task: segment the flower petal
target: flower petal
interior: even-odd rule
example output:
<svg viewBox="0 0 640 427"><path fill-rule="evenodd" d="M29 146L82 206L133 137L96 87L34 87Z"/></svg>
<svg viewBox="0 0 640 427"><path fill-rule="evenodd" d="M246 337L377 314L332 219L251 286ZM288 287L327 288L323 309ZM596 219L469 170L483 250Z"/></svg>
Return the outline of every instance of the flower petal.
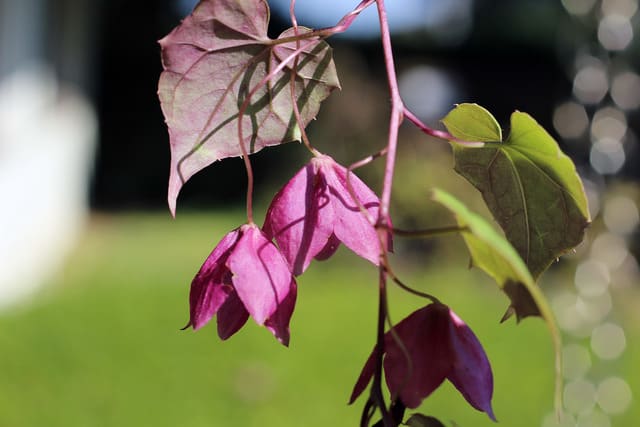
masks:
<svg viewBox="0 0 640 427"><path fill-rule="evenodd" d="M237 294L237 292L233 291L229 295L225 302L218 311L217 316L217 329L219 337L223 340L227 339L237 332L246 322L249 316L249 314L242 303Z"/></svg>
<svg viewBox="0 0 640 427"><path fill-rule="evenodd" d="M333 233L329 238L327 242L320 252L317 253L314 258L317 260L322 261L326 260L332 256L336 252L339 247L340 243L339 239Z"/></svg>
<svg viewBox="0 0 640 427"><path fill-rule="evenodd" d="M384 362L385 378L393 399L399 396L403 403L409 408L415 408L442 383L451 369L451 363L449 359L447 307L441 304L431 304L414 312L397 324L394 328L395 335L388 331L385 335L386 356ZM407 363L409 357L411 364Z"/></svg>
<svg viewBox="0 0 640 427"><path fill-rule="evenodd" d="M492 420L496 421L491 404L493 389L493 378L490 364L482 345L472 331L453 311L449 310L451 320L449 324L450 345L452 354L453 366L448 378L473 407L486 413Z"/></svg>
<svg viewBox="0 0 640 427"><path fill-rule="evenodd" d="M279 305L273 315L268 318L265 323L265 327L270 330L273 334L283 345L288 346L290 337L289 323L294 309L297 295L297 285L293 276L291 279L290 290L286 298Z"/></svg>
<svg viewBox="0 0 640 427"><path fill-rule="evenodd" d="M333 213L329 203L325 179L317 174L317 168L313 160L293 177L275 196L268 210L263 228L266 235L270 238L274 238L283 254L289 264L294 275L300 275L309 265L313 257L323 249L332 232Z"/></svg>
<svg viewBox="0 0 640 427"><path fill-rule="evenodd" d="M334 213L333 224L333 231L337 238L356 254L370 261L376 266L379 262L379 240L375 228L360 210L358 205L354 200L348 190L346 178L347 170L328 156L322 156L321 170L326 179L329 190ZM379 200L375 193L352 172L349 181L355 196L374 220L378 218Z"/></svg>
<svg viewBox="0 0 640 427"><path fill-rule="evenodd" d="M190 292L190 324L195 329L199 329L209 321L216 313L225 301L232 290L230 279L225 263L231 251L238 240L239 230L237 229L225 235L207 258L202 266L192 281Z"/></svg>
<svg viewBox="0 0 640 427"><path fill-rule="evenodd" d="M282 255L264 233L253 224L242 226L242 235L226 262L233 275L232 281L240 299L247 310L258 324L264 325L265 321L273 315L285 300L292 289L291 284L292 276L286 261Z"/></svg>
<svg viewBox="0 0 640 427"><path fill-rule="evenodd" d="M350 397L349 404L352 404L366 388L374 374L375 368L375 348L369 357L366 362L357 381Z"/></svg>

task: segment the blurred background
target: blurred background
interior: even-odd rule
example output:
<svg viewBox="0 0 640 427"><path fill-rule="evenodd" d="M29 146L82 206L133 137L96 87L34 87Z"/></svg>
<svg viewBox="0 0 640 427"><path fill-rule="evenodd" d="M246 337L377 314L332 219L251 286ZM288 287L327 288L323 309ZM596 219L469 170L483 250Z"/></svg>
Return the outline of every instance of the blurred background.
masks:
<svg viewBox="0 0 640 427"><path fill-rule="evenodd" d="M357 425L363 401L347 407L349 393L373 344L376 303L376 270L343 250L329 264L313 266L299 281L299 299L292 323L291 349L284 349L263 329L249 322L235 337L222 344L211 325L196 333L178 330L187 322L189 281L223 234L242 223L245 177L240 159L224 160L193 177L182 190L175 221L165 208L170 146L156 94L161 65L158 41L189 13L196 1L0 0L0 384L0 426L298 426ZM638 0L388 0L401 91L408 107L432 127L458 102L477 102L491 111L507 131L509 115L515 109L533 114L574 160L587 189L593 221L584 244L558 262L540 279L564 333L565 418L559 423L553 415L553 365L551 344L542 322L532 319L499 325L507 300L481 272L469 269L464 244L457 238L397 242L394 263L405 282L440 296L476 331L492 362L496 383L494 409L502 425L603 427L632 425L640 416L638 373L640 329L639 220L640 32ZM329 97L309 130L312 143L346 165L384 147L387 129L388 99L374 7L359 18L349 32L330 39L343 89ZM402 128L393 204L394 222L404 228L451 224L451 218L429 201L428 192L434 185L448 190L486 214L479 195L453 171L449 145L425 137L409 125ZM272 196L309 157L301 145L289 144L254 155L260 216ZM487 417L470 408L448 383L425 402L421 410L462 426L492 426ZM298 23L316 28L333 25L358 2L297 0ZM288 0L272 0L270 35L275 37L288 26ZM423 303L392 291L392 316L398 320ZM363 168L359 174L376 190L380 187L381 161Z"/></svg>

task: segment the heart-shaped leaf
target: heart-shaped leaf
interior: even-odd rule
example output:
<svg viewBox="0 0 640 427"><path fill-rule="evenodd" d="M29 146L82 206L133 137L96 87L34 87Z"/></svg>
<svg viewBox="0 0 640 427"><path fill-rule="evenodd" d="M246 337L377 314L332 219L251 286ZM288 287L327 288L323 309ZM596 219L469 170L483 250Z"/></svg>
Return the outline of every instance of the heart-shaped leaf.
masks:
<svg viewBox="0 0 640 427"><path fill-rule="evenodd" d="M528 316L540 316L545 320L551 335L554 345L556 365L556 407L561 407L560 402L562 386L561 363L561 338L551 310L545 296L534 281L525 264L511 244L500 234L482 217L472 212L462 203L451 195L441 190L434 190L432 199L444 206L454 214L460 227L464 229L462 235L470 253L472 265L481 269L494 279L511 300L511 304L502 318L502 322L515 313L518 321Z"/></svg>
<svg viewBox="0 0 640 427"><path fill-rule="evenodd" d="M462 140L485 142L479 146L465 145L452 141L456 170L480 191L489 209L504 231L508 239L526 263L535 279L557 258L580 243L584 236L584 231L590 220L585 193L572 161L561 151L553 138L528 114L515 111L511 117L511 132L506 141L501 142L500 133L490 125L496 121L487 110L475 104L461 104L444 117L443 122L453 136Z"/></svg>
<svg viewBox="0 0 640 427"><path fill-rule="evenodd" d="M238 130L239 111L253 90L300 46L304 48L297 58L297 66L291 60L265 84L252 94L242 118L243 142L248 153L254 153L265 147L299 139L300 131L294 115L291 90L291 74L294 74L294 94L304 125L315 117L323 100L339 85L330 47L318 38L309 38L298 41L288 39L295 35L293 28L283 32L276 41L267 36L269 9L266 0L203 0L181 24L160 41L164 71L160 76L158 93L170 136L171 164L168 194L169 207L174 215L176 199L182 186L190 177L216 160L242 155ZM299 35L310 30L298 28Z"/></svg>
<svg viewBox="0 0 640 427"><path fill-rule="evenodd" d="M464 141L475 142L493 142L502 140L502 131L498 123L491 113L477 104L463 103L456 106L442 121L452 135Z"/></svg>

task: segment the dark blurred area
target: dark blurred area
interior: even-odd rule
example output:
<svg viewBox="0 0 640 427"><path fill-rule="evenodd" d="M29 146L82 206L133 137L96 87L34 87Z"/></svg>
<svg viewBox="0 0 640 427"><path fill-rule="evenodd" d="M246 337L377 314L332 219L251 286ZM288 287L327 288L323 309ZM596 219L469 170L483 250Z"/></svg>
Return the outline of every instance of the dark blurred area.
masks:
<svg viewBox="0 0 640 427"><path fill-rule="evenodd" d="M158 77L162 69L157 41L178 24L190 2L176 1L131 2L120 0L99 2L31 0L23 4L24 13L30 13L43 23L44 31L30 36L45 41L31 55L41 55L52 63L59 78L78 86L90 96L97 109L99 136L90 195L91 206L98 209L153 208L165 206L169 158L168 136L156 94ZM583 103L573 95L579 55L593 57L603 65L621 63L630 70L638 69L638 43L634 39L621 51L611 51L598 46L597 7L584 14L571 13L566 7L581 2L546 0L478 0L468 3L472 13L465 33L452 42L437 35L446 32L446 22L435 28L394 33L395 51L400 78L423 86L424 103L438 104L421 116L431 124L437 125L437 113L442 115L457 102L476 102L487 107L506 128L510 112L516 109L530 113L557 138L558 132L553 123L554 110L566 100L582 106L589 117L611 101L610 95ZM334 94L320 114L321 122L311 124L310 131L317 145L329 147L332 141L342 140L356 148L345 153L345 161L382 147L378 130L385 134L386 85L379 41L375 38L340 38L329 40L334 47L344 90ZM193 177L183 190L179 201L182 206L203 207L242 201L245 182L243 167L237 159L220 162ZM290 162L297 150L269 149L255 157L258 178ZM564 149L587 171L591 154L589 132L583 130L577 137L559 140ZM635 143L624 144L625 160L616 172L617 176L637 176L637 148ZM348 104L359 96L347 83L352 81L358 90L372 94L374 105L363 108L374 113L367 115ZM638 113L636 108L625 112L628 129L625 138L635 141L634 130L638 128ZM288 25L287 17L273 12L270 31L274 37ZM21 6L4 1L5 13ZM406 102L412 107L418 100L412 94ZM596 181L612 174L596 174ZM5 62L1 72L10 71ZM28 11L29 6L42 9Z"/></svg>

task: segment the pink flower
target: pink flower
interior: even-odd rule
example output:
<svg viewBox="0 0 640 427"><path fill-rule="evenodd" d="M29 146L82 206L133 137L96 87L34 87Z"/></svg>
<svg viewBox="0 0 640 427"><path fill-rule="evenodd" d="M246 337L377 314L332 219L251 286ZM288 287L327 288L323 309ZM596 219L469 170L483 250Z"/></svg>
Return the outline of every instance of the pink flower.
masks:
<svg viewBox="0 0 640 427"><path fill-rule="evenodd" d="M471 406L486 413L492 420L496 421L491 405L493 390L493 379L490 364L480 343L469 327L447 306L439 303L434 303L414 312L395 326L394 330L411 360L410 365L403 350L389 331L385 335L385 352L383 364L385 378L393 400L400 399L408 408L417 408L446 378L457 388ZM375 367L375 354L371 354L365 365L351 395L350 403L354 402L367 386L374 373Z"/></svg>
<svg viewBox="0 0 640 427"><path fill-rule="evenodd" d="M190 326L198 330L217 314L218 334L222 340L229 338L245 324L250 314L258 324L266 326L283 345L289 345L289 322L294 308L297 291L296 283L284 258L275 246L255 224L246 224L225 235L206 260L192 282L190 294Z"/></svg>
<svg viewBox="0 0 640 427"><path fill-rule="evenodd" d="M380 244L375 228L360 210L348 190L346 182L347 170L328 156L323 155L314 158L285 185L274 198L267 213L263 229L268 236L274 238L289 264L294 275L300 275L305 271L313 258L323 260L333 255L341 242L361 257L378 266L379 260ZM354 174L350 174L350 183L356 198L374 220L378 218L379 198Z"/></svg>

